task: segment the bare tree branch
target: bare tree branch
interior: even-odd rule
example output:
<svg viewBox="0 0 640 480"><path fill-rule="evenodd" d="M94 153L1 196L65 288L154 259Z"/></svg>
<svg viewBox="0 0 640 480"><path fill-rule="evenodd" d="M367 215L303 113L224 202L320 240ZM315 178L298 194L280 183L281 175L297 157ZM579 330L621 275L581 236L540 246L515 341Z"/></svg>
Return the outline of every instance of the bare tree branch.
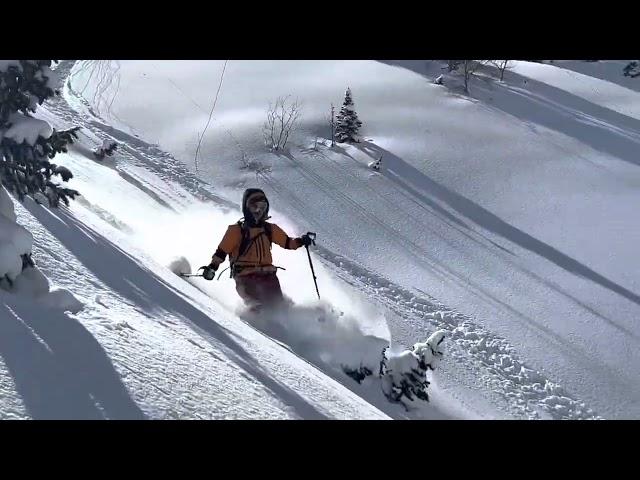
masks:
<svg viewBox="0 0 640 480"><path fill-rule="evenodd" d="M511 60L490 60L489 63L497 68L499 72L500 76L500 81L503 81L504 76L504 72L512 68Z"/></svg>
<svg viewBox="0 0 640 480"><path fill-rule="evenodd" d="M276 98L275 104L270 103L267 113L267 119L263 126L263 136L265 140L265 145L270 149L275 151L284 149L288 141L290 135L295 128L301 112L301 105L297 99L289 103L289 96Z"/></svg>
<svg viewBox="0 0 640 480"><path fill-rule="evenodd" d="M464 69L463 68L464 78L464 88L466 93L469 93L469 84L470 80L478 69L482 66L490 62L491 61L485 60L463 60L462 62Z"/></svg>
<svg viewBox="0 0 640 480"><path fill-rule="evenodd" d="M331 147L335 147L335 135L336 125L335 112L335 108L333 104L331 104L331 107L329 115L328 121L330 128L330 133Z"/></svg>

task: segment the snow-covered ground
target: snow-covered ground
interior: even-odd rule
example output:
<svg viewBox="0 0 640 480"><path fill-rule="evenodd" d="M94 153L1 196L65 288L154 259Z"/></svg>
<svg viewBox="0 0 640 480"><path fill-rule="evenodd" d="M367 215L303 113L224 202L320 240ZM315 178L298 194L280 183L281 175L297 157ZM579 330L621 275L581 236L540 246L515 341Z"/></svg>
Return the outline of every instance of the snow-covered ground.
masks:
<svg viewBox="0 0 640 480"><path fill-rule="evenodd" d="M501 84L481 77L474 81L468 98L447 78L443 87L430 82L442 70L437 62L322 61L252 62L229 61L214 117L200 151L199 172L225 197L238 201L242 188L257 183L266 188L277 211L291 219L300 231L316 230L329 255L344 258L417 298L435 298L509 346L524 364L606 418L639 415L637 324L639 282L633 263L640 233L632 211L637 198L636 119L630 116L639 102L626 87L622 114L617 83L568 73L555 66L518 63ZM117 66L120 89L95 96L97 81L90 80L83 94L108 121L159 145L192 167L198 133L202 132L224 62L120 62ZM288 93L303 100L302 128L288 156L263 154L260 131L269 99ZM346 87L351 87L367 141L356 147L310 150L315 135L327 136L323 118L331 102L339 106ZM433 326L421 318L399 318L387 315L392 337L404 343L418 339ZM238 169L240 148L272 170L258 177ZM78 68L73 85L77 92L84 90L89 69ZM374 175L365 165L384 154L384 172ZM453 373L447 390L465 398L465 390ZM497 381L528 384L526 378L509 378L500 367ZM499 355L488 350L486 357L500 365Z"/></svg>
<svg viewBox="0 0 640 480"><path fill-rule="evenodd" d="M299 303L291 313L300 327L289 332L288 342L322 364L338 382L283 345L273 341L237 317L239 303L229 281L206 285L201 279L186 283L167 267L178 253L200 263L210 258L210 238L239 216L176 162L143 142L120 145L118 157L97 162L91 151L102 144L90 120L76 116L61 100L40 111L39 116L61 129L69 119L86 127L69 153L56 156L57 163L77 171L72 184L84 193L69 209L50 210L30 200L15 206L19 227L13 227L9 244L15 244L19 254L31 251L31 231L39 269L19 275L20 265L9 265L9 274L30 285L25 277L42 271L55 287L50 295L34 298L1 291L0 392L3 418L390 418L446 418L452 407L437 408L437 401L409 414L399 405L391 405L371 380L358 385L335 366L372 355L379 357L389 330L372 308L362 333L352 313L366 314L368 309L342 293L341 323L334 322L326 304L305 304L300 295L291 295ZM3 196L3 218L14 217ZM335 284L334 305L340 306L340 286ZM203 225L203 218L213 213L211 226ZM294 265L291 273L301 276L302 267ZM316 318L326 316L321 329ZM318 274L325 274L321 265L317 265ZM66 296L76 294L73 302Z"/></svg>
<svg viewBox="0 0 640 480"><path fill-rule="evenodd" d="M214 115L199 152L197 173L193 159L225 62L162 61L84 62L75 65L63 99L40 114L55 126L84 125L80 143L55 161L75 172L71 185L84 195L69 208L51 212L31 202L17 208L19 222L34 233L34 257L53 285L70 290L84 305L83 311L60 315L58 330L28 312L7 315L5 338L17 337L29 347L30 362L23 362L13 342L0 348L0 391L7 400L7 417L71 415L61 400L39 405L44 390L60 400L65 390L74 392L79 417L97 415L96 402L112 417L265 418L640 418L639 279L634 251L640 237L634 212L640 178L637 158L639 97L636 91L608 76L519 61L501 84L484 75L472 81L470 96L462 95L458 79L445 74L443 87L430 82L443 71L437 61L236 61L228 62ZM263 187L271 201L273 219L292 235L318 231L318 247L314 252L321 296L328 302L318 304L304 251L286 252L274 248L274 262L288 269L279 275L285 292L299 305L288 340L295 354L241 320L232 280L183 282L166 267L181 255L194 267L207 263L227 225L241 217L238 203L244 187ZM375 383L356 384L332 368L332 361L390 338L396 349L423 340L439 328L448 332L445 355L431 378L431 404L410 415L383 399ZM281 94L300 98L303 106L301 125L286 154L266 153L261 135L267 104ZM364 124L362 144L330 148L315 139L327 137L326 115L332 102L339 108L346 88L352 88L357 113ZM311 322L329 303L350 321L329 321L334 333ZM98 163L90 152L108 138L121 143L115 156ZM58 331L77 336L78 350L58 340ZM242 156L263 167L259 172L241 168ZM383 155L383 168L378 174L366 166ZM7 312L17 312L13 298L4 297Z"/></svg>
<svg viewBox="0 0 640 480"><path fill-rule="evenodd" d="M24 301L17 295L2 293L0 382L3 401L2 418L67 418L385 418L384 414L248 326L240 322L208 297L138 251L117 229L107 227L100 214L78 204L71 212L64 209L53 212L27 201L26 208L18 207L18 221L33 232L36 240L34 251L43 271L55 285L72 291L84 306L75 314L60 312ZM113 193L132 193L126 189L119 190L111 184Z"/></svg>
<svg viewBox="0 0 640 480"><path fill-rule="evenodd" d="M36 240L34 252L42 270L56 286L71 290L84 306L79 312L68 314L22 300L19 295L2 293L0 382L3 401L2 418L19 418L27 415L38 418L385 418L384 414L250 327L234 319L234 315L136 249L118 229L109 226L102 210L78 203L70 211L64 208L53 212L32 202L25 202L25 208L18 206L18 221L32 232ZM119 180L108 185L110 192L130 202L140 199L128 182ZM148 196L146 214L152 214L155 200ZM97 165L97 171L105 174L109 168Z"/></svg>

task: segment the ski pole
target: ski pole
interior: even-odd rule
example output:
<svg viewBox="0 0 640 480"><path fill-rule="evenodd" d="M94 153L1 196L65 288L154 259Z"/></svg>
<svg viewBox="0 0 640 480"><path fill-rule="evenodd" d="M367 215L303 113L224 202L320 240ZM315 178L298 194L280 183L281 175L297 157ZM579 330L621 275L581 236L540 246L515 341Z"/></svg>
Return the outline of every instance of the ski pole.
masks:
<svg viewBox="0 0 640 480"><path fill-rule="evenodd" d="M312 262L308 245L305 245L312 274L316 290L318 297L318 299L320 299L319 288L318 290L317 279ZM312 232L308 232L307 234L311 239L313 245L315 246L315 242L316 234Z"/></svg>
<svg viewBox="0 0 640 480"><path fill-rule="evenodd" d="M188 274L184 273L178 274L182 277L202 277L208 280L212 280L215 276L215 272L211 270L208 266L203 266L198 269L198 271L203 270L205 271L201 274Z"/></svg>

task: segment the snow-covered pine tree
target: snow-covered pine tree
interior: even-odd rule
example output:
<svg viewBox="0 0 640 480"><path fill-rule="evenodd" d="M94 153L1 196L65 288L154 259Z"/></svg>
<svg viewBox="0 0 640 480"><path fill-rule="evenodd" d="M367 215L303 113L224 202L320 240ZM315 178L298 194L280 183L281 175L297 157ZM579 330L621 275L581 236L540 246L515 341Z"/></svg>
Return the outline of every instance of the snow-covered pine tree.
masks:
<svg viewBox="0 0 640 480"><path fill-rule="evenodd" d="M383 350L379 373L383 381L383 393L392 403L399 403L408 409L407 402L414 402L416 398L423 401L430 401L427 391L430 383L427 379L427 372L434 369L438 361L443 355L441 348L446 332L442 330L437 330L425 342L416 344L410 349L397 353L393 353L387 348Z"/></svg>
<svg viewBox="0 0 640 480"><path fill-rule="evenodd" d="M381 382L382 392L390 402L402 404L407 411L416 399L427 402L429 401L428 388L430 383L427 378L427 372L435 369L439 360L443 355L442 345L447 332L443 330L437 330L424 342L414 344L412 348L401 351L392 351L388 345L383 349L377 375ZM373 364L365 365L361 363L358 367L342 365L343 372L358 383L362 383L369 377L373 375Z"/></svg>
<svg viewBox="0 0 640 480"><path fill-rule="evenodd" d="M623 70L624 76L626 76L634 78L640 76L640 62L636 61L632 61L627 64Z"/></svg>
<svg viewBox="0 0 640 480"><path fill-rule="evenodd" d="M347 88L343 105L336 118L336 124L335 137L340 142L359 142L358 132L362 124L355 111L351 92L350 88Z"/></svg>
<svg viewBox="0 0 640 480"><path fill-rule="evenodd" d="M76 138L78 127L62 131L55 130L46 121L34 118L31 114L47 99L60 93L56 90L59 81L56 74L51 69L54 60L0 60L0 184L10 191L16 194L20 201L27 195L47 198L51 206L57 207L61 199L66 205L80 193L53 182L51 177L60 176L64 182L73 177L70 170L49 162L57 153L67 151L66 146Z"/></svg>

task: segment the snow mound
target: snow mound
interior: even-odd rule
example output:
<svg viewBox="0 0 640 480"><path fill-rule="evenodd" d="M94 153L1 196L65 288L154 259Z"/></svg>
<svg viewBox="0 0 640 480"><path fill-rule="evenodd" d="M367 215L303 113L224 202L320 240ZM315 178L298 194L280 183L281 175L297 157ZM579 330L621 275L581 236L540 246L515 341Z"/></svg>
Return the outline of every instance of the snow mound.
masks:
<svg viewBox="0 0 640 480"><path fill-rule="evenodd" d="M38 299L39 303L48 309L57 310L64 312L78 313L83 309L84 305L70 292L68 290L55 288Z"/></svg>
<svg viewBox="0 0 640 480"><path fill-rule="evenodd" d="M3 216L0 216L0 278L8 277L12 282L22 271L22 260L21 256L30 254L33 243L33 236L26 229Z"/></svg>
<svg viewBox="0 0 640 480"><path fill-rule="evenodd" d="M48 294L50 289L50 284L48 279L37 267L27 268L15 279L10 292L34 298L42 297Z"/></svg>
<svg viewBox="0 0 640 480"><path fill-rule="evenodd" d="M22 255L30 255L33 243L33 236L23 227L15 223L16 216L12 200L4 187L0 186L0 279L8 278L11 282L21 273L23 264Z"/></svg>
<svg viewBox="0 0 640 480"><path fill-rule="evenodd" d="M65 289L54 287L52 289L48 278L39 270L37 266L33 266L25 269L15 280L11 288L11 293L28 298L32 298L43 307L53 311L77 313L83 309L84 304L80 301L69 291Z"/></svg>
<svg viewBox="0 0 640 480"><path fill-rule="evenodd" d="M62 289L54 289L50 292L50 284L48 278L30 261L34 239L32 234L22 226L16 223L16 215L12 200L6 190L0 186L0 278L4 288L10 287L11 293L34 298L44 306L52 309L76 313L83 308L83 304L69 291ZM29 266L24 265L26 260ZM5 282L8 277L9 282Z"/></svg>

